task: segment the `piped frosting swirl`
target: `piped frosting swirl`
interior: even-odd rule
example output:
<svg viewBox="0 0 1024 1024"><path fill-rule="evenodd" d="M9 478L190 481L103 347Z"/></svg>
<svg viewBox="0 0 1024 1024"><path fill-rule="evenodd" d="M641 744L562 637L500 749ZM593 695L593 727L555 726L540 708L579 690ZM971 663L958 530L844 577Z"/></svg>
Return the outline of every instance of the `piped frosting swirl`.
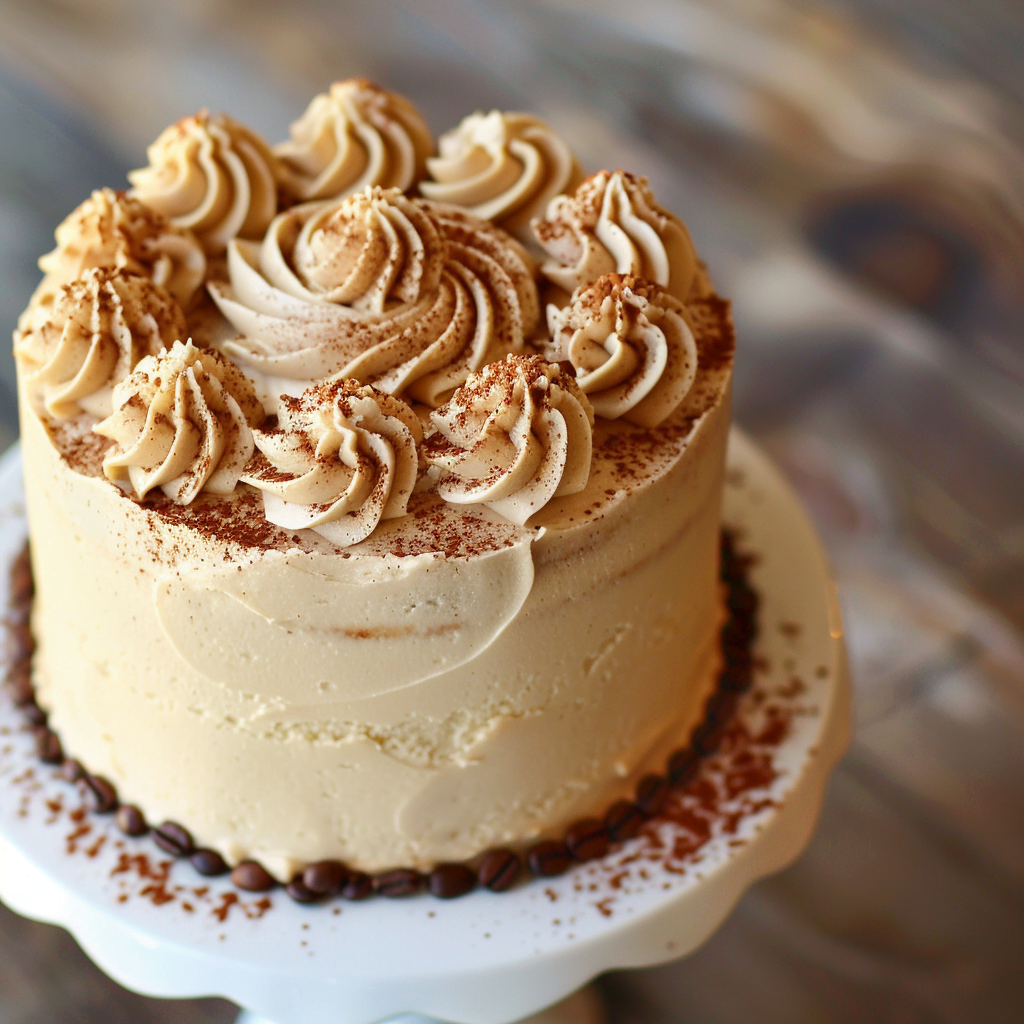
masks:
<svg viewBox="0 0 1024 1024"><path fill-rule="evenodd" d="M180 506L190 504L201 491L224 495L232 492L254 449L252 429L264 420L263 410L246 376L220 353L178 341L168 351L142 359L132 374L113 389L113 413L94 427L95 432L115 442L102 463L106 476L113 481L128 481L138 500L157 487Z"/></svg>
<svg viewBox="0 0 1024 1024"><path fill-rule="evenodd" d="M532 222L535 236L550 258L542 265L542 274L568 294L608 273L629 274L644 278L665 288L673 296L683 302L706 287L690 234L680 219L657 204L646 179L619 170L600 172L585 179L572 195L558 195L550 202L543 218Z"/></svg>
<svg viewBox="0 0 1024 1024"><path fill-rule="evenodd" d="M588 397L597 415L611 420L620 417L647 428L659 425L682 403L695 381L698 365L698 349L683 304L658 285L637 277L608 274L575 292L568 307L548 306L548 323L551 340L545 351L552 359L569 361L576 370L578 386Z"/></svg>
<svg viewBox="0 0 1024 1024"><path fill-rule="evenodd" d="M530 114L495 110L488 113L477 112L465 118L457 127L439 138L439 155L426 161L431 180L420 182L420 192L429 199L459 205L479 217L492 220L519 237L525 243L533 243L530 220L543 214L552 197L576 187L582 177L579 165L567 144L542 119Z"/></svg>
<svg viewBox="0 0 1024 1024"><path fill-rule="evenodd" d="M142 275L106 267L94 267L63 288L48 318L33 329L16 334L15 353L25 372L25 386L33 393L38 393L48 413L61 420L83 411L102 417L111 414L112 388L129 375L142 358L159 353L187 333L185 317L175 300L163 289Z"/></svg>
<svg viewBox="0 0 1024 1024"><path fill-rule="evenodd" d="M336 202L292 208L276 218L261 246L233 242L228 252L229 285L213 282L209 288L220 309L242 337L223 343L224 350L244 367L265 376L268 408L278 393L299 394L312 382L331 378L354 378L392 394L408 394L432 406L439 405L471 372L511 351L520 350L535 330L541 313L529 258L521 245L501 230L458 209L404 196L398 189L373 188Z"/></svg>
<svg viewBox="0 0 1024 1024"><path fill-rule="evenodd" d="M277 160L268 146L257 134L225 114L215 115L202 111L169 127L147 148L148 166L128 173L133 195L176 225L193 231L209 253L221 253L232 238L261 238L277 211Z"/></svg>
<svg viewBox="0 0 1024 1024"><path fill-rule="evenodd" d="M425 458L436 474L438 494L453 504L483 504L520 526L554 497L577 493L586 486L591 466L593 410L571 373L537 355L512 354L471 376L445 406L430 413L435 432L424 443Z"/></svg>
<svg viewBox="0 0 1024 1024"><path fill-rule="evenodd" d="M399 399L353 380L340 380L313 386L297 398L285 396L278 412L278 428L253 432L258 451L241 479L262 490L267 520L289 530L312 529L340 547L355 544L369 536L381 521L404 516L417 479L422 425L413 410Z"/></svg>
<svg viewBox="0 0 1024 1024"><path fill-rule="evenodd" d="M202 284L206 268L206 258L200 243L192 232L172 225L165 217L125 193L104 188L96 190L59 225L55 232L56 248L39 259L39 266L46 276L33 298L33 304L52 306L62 287L95 267L117 269L145 276L164 289L183 307L187 307Z"/></svg>
<svg viewBox="0 0 1024 1024"><path fill-rule="evenodd" d="M315 97L301 117L290 126L291 139L273 149L279 161L281 183L286 193L298 202L343 197L371 186L408 190L424 175L424 161L433 151L433 137L421 114L408 99L358 77L334 83L327 92Z"/></svg>

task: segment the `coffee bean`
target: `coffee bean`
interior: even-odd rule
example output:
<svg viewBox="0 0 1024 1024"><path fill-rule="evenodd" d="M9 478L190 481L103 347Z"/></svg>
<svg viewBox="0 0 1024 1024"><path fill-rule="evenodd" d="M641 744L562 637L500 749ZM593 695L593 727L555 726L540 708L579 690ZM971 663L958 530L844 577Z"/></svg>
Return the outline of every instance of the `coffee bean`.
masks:
<svg viewBox="0 0 1024 1024"><path fill-rule="evenodd" d="M131 805L123 805L118 808L116 819L117 825L123 833L131 837L138 837L148 833L148 827L144 815L138 807Z"/></svg>
<svg viewBox="0 0 1024 1024"><path fill-rule="evenodd" d="M74 783L84 778L85 774L84 768L77 760L68 758L63 763L61 767L61 774L64 779L69 782Z"/></svg>
<svg viewBox="0 0 1024 1024"><path fill-rule="evenodd" d="M639 831L646 817L633 802L626 800L619 800L611 805L605 815L604 823L610 837L614 842L623 842L635 836Z"/></svg>
<svg viewBox="0 0 1024 1024"><path fill-rule="evenodd" d="M636 803L641 812L649 817L655 816L662 810L668 794L668 786L667 779L663 776L655 774L649 774L640 779L636 791Z"/></svg>
<svg viewBox="0 0 1024 1024"><path fill-rule="evenodd" d="M375 891L384 896L391 898L407 897L418 893L424 885L424 878L419 872L412 869L399 868L376 875L373 880L373 887Z"/></svg>
<svg viewBox="0 0 1024 1024"><path fill-rule="evenodd" d="M257 862L249 860L241 863L235 867L231 874L231 880L238 888L251 892L265 892L274 888L277 884L275 879L268 873L264 867Z"/></svg>
<svg viewBox="0 0 1024 1024"><path fill-rule="evenodd" d="M679 788L684 787L698 775L700 763L700 757L697 752L690 747L677 750L668 761L668 775L671 786Z"/></svg>
<svg viewBox="0 0 1024 1024"><path fill-rule="evenodd" d="M759 604L759 596L746 582L738 582L728 589L727 604L734 615L751 616L756 612Z"/></svg>
<svg viewBox="0 0 1024 1024"><path fill-rule="evenodd" d="M5 681L16 706L23 708L35 702L35 693L31 678L30 666L26 664L11 666Z"/></svg>
<svg viewBox="0 0 1024 1024"><path fill-rule="evenodd" d="M21 709L24 716L29 724L37 728L46 726L48 718L47 713L37 704L33 695L31 699L25 702Z"/></svg>
<svg viewBox="0 0 1024 1024"><path fill-rule="evenodd" d="M475 889L477 878L474 872L464 864L458 863L439 864L428 876L428 887L431 894L440 899L450 899L459 897Z"/></svg>
<svg viewBox="0 0 1024 1024"><path fill-rule="evenodd" d="M332 896L340 893L349 875L348 869L341 862L328 860L312 864L306 867L301 876L301 880L304 886L315 894L325 896Z"/></svg>
<svg viewBox="0 0 1024 1024"><path fill-rule="evenodd" d="M341 890L342 898L352 901L358 901L368 898L373 892L373 881L370 876L362 872L351 872Z"/></svg>
<svg viewBox="0 0 1024 1024"><path fill-rule="evenodd" d="M91 809L98 814L105 814L114 811L118 805L117 791L109 781L100 776L86 775L84 779L85 785L85 795Z"/></svg>
<svg viewBox="0 0 1024 1024"><path fill-rule="evenodd" d="M609 836L602 821L595 818L587 818L577 822L566 831L565 843L569 851L576 860L583 861L588 861L600 858L607 852L609 844Z"/></svg>
<svg viewBox="0 0 1024 1024"><path fill-rule="evenodd" d="M189 857L195 849L194 841L191 835L185 828L174 822L168 821L153 829L153 838L159 848L165 852L175 857Z"/></svg>
<svg viewBox="0 0 1024 1024"><path fill-rule="evenodd" d="M520 877L522 870L522 863L519 857L511 850L503 849L495 849L485 853L478 869L478 880L481 885L494 892L503 892L511 888Z"/></svg>
<svg viewBox="0 0 1024 1024"><path fill-rule="evenodd" d="M535 876L542 877L553 877L563 874L571 865L572 859L567 848L563 843L552 840L539 842L529 850L527 856L528 865Z"/></svg>
<svg viewBox="0 0 1024 1024"><path fill-rule="evenodd" d="M223 876L229 872L229 866L219 853L211 849L200 848L193 851L189 858L190 863L199 874L209 877Z"/></svg>
<svg viewBox="0 0 1024 1024"><path fill-rule="evenodd" d="M738 701L737 694L720 688L714 692L708 699L705 705L705 721L710 723L725 722L731 719L735 712Z"/></svg>
<svg viewBox="0 0 1024 1024"><path fill-rule="evenodd" d="M45 763L54 765L61 764L63 760L63 753L60 741L56 734L50 729L42 727L35 732L35 743L37 756Z"/></svg>
<svg viewBox="0 0 1024 1024"><path fill-rule="evenodd" d="M35 650L35 641L29 626L23 622L9 625L7 632L6 645L6 657L9 662L21 666L27 664Z"/></svg>
<svg viewBox="0 0 1024 1024"><path fill-rule="evenodd" d="M729 722L705 722L694 730L691 736L691 744L695 751L703 757L712 756L719 748Z"/></svg>
<svg viewBox="0 0 1024 1024"><path fill-rule="evenodd" d="M752 684L752 666L749 662L745 664L739 664L734 660L729 662L719 676L718 685L721 690L737 693L742 693L748 691Z"/></svg>
<svg viewBox="0 0 1024 1024"><path fill-rule="evenodd" d="M318 902L323 898L323 894L314 891L308 888L304 882L302 876L298 875L289 882L285 889L288 896L296 902L302 904L312 904Z"/></svg>
<svg viewBox="0 0 1024 1024"><path fill-rule="evenodd" d="M27 547L23 552L19 554L12 566L10 578L11 594L11 603L16 606L30 603L34 588L32 569Z"/></svg>

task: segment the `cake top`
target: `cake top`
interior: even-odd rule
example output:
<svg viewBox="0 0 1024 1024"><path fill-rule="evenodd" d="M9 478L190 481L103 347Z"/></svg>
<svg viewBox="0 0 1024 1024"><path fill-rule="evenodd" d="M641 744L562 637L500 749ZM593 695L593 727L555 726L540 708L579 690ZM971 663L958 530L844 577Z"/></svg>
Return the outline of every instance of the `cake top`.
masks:
<svg viewBox="0 0 1024 1024"><path fill-rule="evenodd" d="M260 549L461 557L499 548L540 530L586 530L677 461L703 417L726 398L734 341L727 304L714 294L683 221L659 205L645 179L618 169L585 176L568 145L540 118L523 112L476 112L436 141L411 101L360 78L332 84L291 127L290 139L273 147L235 119L202 111L167 128L147 151L148 166L130 173L130 191L97 190L56 229L56 248L39 261L44 276L18 326L14 343L24 397L68 465L82 476L119 489L156 532L198 531L224 544Z"/></svg>

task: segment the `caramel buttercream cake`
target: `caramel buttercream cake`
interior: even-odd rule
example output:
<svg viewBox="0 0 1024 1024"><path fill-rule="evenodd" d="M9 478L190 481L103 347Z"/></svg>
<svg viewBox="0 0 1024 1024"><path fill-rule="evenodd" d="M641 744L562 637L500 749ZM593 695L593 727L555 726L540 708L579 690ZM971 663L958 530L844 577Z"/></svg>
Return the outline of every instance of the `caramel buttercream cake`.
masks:
<svg viewBox="0 0 1024 1024"><path fill-rule="evenodd" d="M532 850L564 849L566 829L624 805L698 724L721 667L720 514L734 342L727 303L715 294L682 220L659 205L645 179L620 170L585 175L566 143L537 116L478 112L436 141L412 102L360 79L318 95L277 147L226 115L197 114L165 130L125 191L97 190L60 225L39 286L15 333L24 470L35 585L33 687L65 754L118 795L127 825L158 821L163 846L283 881L389 873L392 881L498 852L488 871Z"/></svg>

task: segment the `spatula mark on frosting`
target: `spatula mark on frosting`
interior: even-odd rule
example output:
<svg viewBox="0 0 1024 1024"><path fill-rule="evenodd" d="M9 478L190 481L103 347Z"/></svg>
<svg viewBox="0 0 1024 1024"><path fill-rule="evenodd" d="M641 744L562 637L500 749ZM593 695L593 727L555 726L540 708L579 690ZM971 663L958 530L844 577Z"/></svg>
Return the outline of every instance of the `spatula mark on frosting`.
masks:
<svg viewBox="0 0 1024 1024"><path fill-rule="evenodd" d="M511 351L521 350L539 321L539 303L529 258L522 246L500 229L456 208L405 197L399 190L373 188L339 201L293 208L277 217L261 246L234 241L228 248L229 284L211 282L210 291L222 312L242 337L223 343L223 350L254 375L262 374L264 399L272 412L279 393L298 395L311 383L329 378L353 378L398 396L405 393L436 407L473 371Z"/></svg>
<svg viewBox="0 0 1024 1024"><path fill-rule="evenodd" d="M169 351L142 359L131 375L113 389L113 413L94 427L95 432L115 441L102 466L107 477L115 481L127 480L139 500L157 486L177 504L187 505L202 491L218 494L232 493L254 449L252 429L265 419L262 408L247 378L220 353L177 341Z"/></svg>
<svg viewBox="0 0 1024 1024"><path fill-rule="evenodd" d="M416 482L419 461L417 445L422 438L422 427L414 411L401 400L355 381L339 381L313 386L299 398L283 398L277 429L253 431L257 452L241 479L262 490L267 520L289 530L312 529L341 547L355 544L369 536L380 521L404 516Z"/></svg>
<svg viewBox="0 0 1024 1024"><path fill-rule="evenodd" d="M167 128L147 150L149 166L129 173L133 196L169 219L176 226L193 230L209 253L221 253L232 238L261 238L277 211L277 160L267 144L255 133L226 114L214 115L202 111Z"/></svg>
<svg viewBox="0 0 1024 1024"><path fill-rule="evenodd" d="M46 319L60 295L61 289L93 268L109 268L143 275L165 290L185 308L190 304L202 284L206 267L206 258L198 239L190 231L176 227L160 214L125 193L105 188L95 191L58 226L55 232L56 248L39 259L39 266L45 275L22 319L23 328L28 318L37 324Z"/></svg>
<svg viewBox="0 0 1024 1024"><path fill-rule="evenodd" d="M557 195L575 188L581 177L579 165L567 144L541 119L531 114L493 110L489 113L476 112L439 139L439 155L426 161L431 180L420 182L420 192L429 199L460 205L479 217L496 222L527 243L535 241L529 226L532 219L543 214L549 201Z"/></svg>
<svg viewBox="0 0 1024 1024"><path fill-rule="evenodd" d="M568 294L610 272L639 276L665 287L672 296L684 302L695 293L703 293L707 288L690 235L680 219L657 204L646 179L620 170L612 172L602 171L585 179L572 195L560 195L551 200L543 218L534 221L532 227L538 241L551 258L542 265L542 274Z"/></svg>
<svg viewBox="0 0 1024 1024"><path fill-rule="evenodd" d="M25 384L31 395L38 395L50 416L63 420L84 410L96 416L108 416L112 410L112 388L130 374L141 359L164 350L187 333L185 316L171 295L141 275L97 266L63 288L50 315L40 326L15 334L15 354L25 374Z"/></svg>
<svg viewBox="0 0 1024 1024"><path fill-rule="evenodd" d="M656 427L682 403L695 381L698 365L698 351L684 305L660 286L636 277L608 273L589 286L578 288L567 308L548 307L550 341L546 348L551 359L569 361L575 369L580 389L588 396L596 414L607 419L622 417L643 427Z"/></svg>
<svg viewBox="0 0 1024 1024"><path fill-rule="evenodd" d="M297 201L332 199L363 191L367 186L396 187L406 192L424 175L424 161L434 151L432 135L421 114L409 100L360 77L334 83L327 92L315 97L301 117L290 126L291 139L275 147L283 190Z"/></svg>
<svg viewBox="0 0 1024 1024"><path fill-rule="evenodd" d="M426 462L437 469L438 494L453 504L483 504L520 526L555 496L577 493L587 485L591 462L593 410L570 372L537 356L509 355L504 361L493 363L468 379L447 404L430 415L436 431L424 445Z"/></svg>

